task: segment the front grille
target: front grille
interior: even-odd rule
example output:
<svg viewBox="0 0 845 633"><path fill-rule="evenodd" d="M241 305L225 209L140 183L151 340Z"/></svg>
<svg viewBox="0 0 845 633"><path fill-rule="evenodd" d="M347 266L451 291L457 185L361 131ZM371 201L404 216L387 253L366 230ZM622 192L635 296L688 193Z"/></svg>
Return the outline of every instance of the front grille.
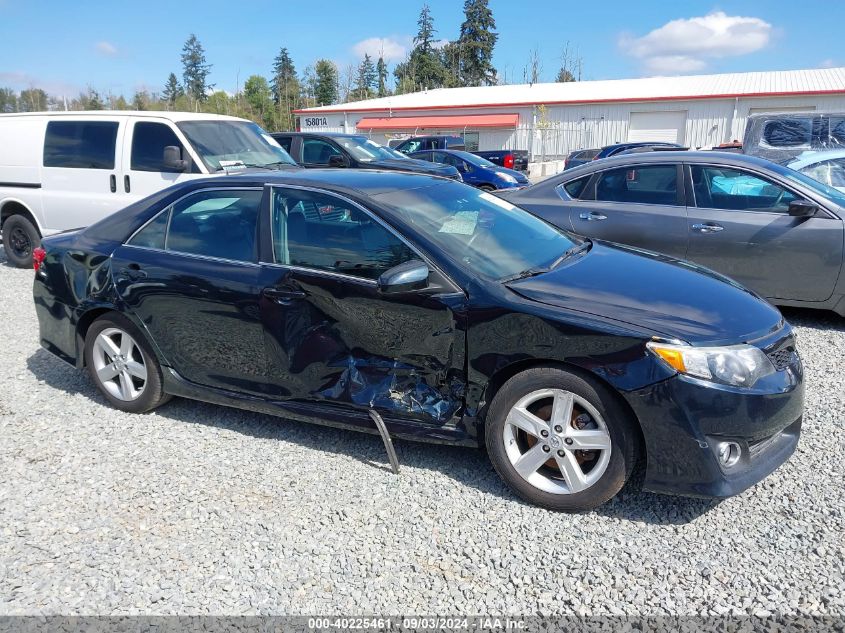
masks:
<svg viewBox="0 0 845 633"><path fill-rule="evenodd" d="M782 371L795 364L798 360L798 354L793 346L788 346L767 354L777 371Z"/></svg>

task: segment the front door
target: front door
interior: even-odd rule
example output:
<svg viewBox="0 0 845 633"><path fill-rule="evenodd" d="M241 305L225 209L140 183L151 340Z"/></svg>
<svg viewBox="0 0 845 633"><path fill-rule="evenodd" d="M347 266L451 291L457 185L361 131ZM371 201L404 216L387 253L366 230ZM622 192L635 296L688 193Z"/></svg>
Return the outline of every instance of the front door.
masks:
<svg viewBox="0 0 845 633"><path fill-rule="evenodd" d="M198 158L191 155L186 144L172 124L161 120L133 118L128 121L124 136L123 171L118 185L121 191L133 200L141 199L171 185L204 176L201 171ZM180 149L182 158L189 161L190 165L185 171L176 171L166 166L163 159L164 149L168 146L175 146Z"/></svg>
<svg viewBox="0 0 845 633"><path fill-rule="evenodd" d="M444 426L460 411L463 403L465 334L457 319L465 296L437 271L432 271L430 288L394 295L381 295L376 280L386 269L421 256L362 208L341 197L319 191L289 187L272 187L271 200L272 262L262 266L261 283L265 295L261 305L273 381L281 396L303 401L328 403L365 411L373 408L387 418Z"/></svg>
<svg viewBox="0 0 845 633"><path fill-rule="evenodd" d="M822 215L808 218L791 217L788 213L789 203L802 196L759 175L742 169L709 165L690 165L695 206L689 209L689 225L690 245L688 258L733 278L767 298L807 301L824 301L832 295L843 257L843 221Z"/></svg>
<svg viewBox="0 0 845 633"><path fill-rule="evenodd" d="M608 169L597 174L577 201L567 203L572 228L578 234L646 249L681 258L685 258L688 244L687 211L684 200L680 164L644 164Z"/></svg>
<svg viewBox="0 0 845 633"><path fill-rule="evenodd" d="M46 129L41 176L42 187L41 191L46 231L85 227L122 208L129 203L119 182L121 170L121 155L117 150L127 118L118 116L113 118L80 115L79 119L63 117L48 121Z"/></svg>
<svg viewBox="0 0 845 633"><path fill-rule="evenodd" d="M185 379L201 385L251 393L267 393L265 348L259 308L259 266L257 262L256 227L263 190L227 188L196 191L176 202L158 215L113 254L112 269L118 293L138 322L147 329L168 363Z"/></svg>

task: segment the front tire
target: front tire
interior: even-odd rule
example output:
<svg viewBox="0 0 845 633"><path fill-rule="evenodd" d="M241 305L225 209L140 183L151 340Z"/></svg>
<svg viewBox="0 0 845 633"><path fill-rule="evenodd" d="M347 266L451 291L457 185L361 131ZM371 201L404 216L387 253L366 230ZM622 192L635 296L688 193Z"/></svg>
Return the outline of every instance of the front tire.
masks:
<svg viewBox="0 0 845 633"><path fill-rule="evenodd" d="M87 368L93 382L114 407L127 412L140 413L149 411L165 403L170 397L164 393L161 368L143 336L129 320L116 312L93 321L86 334L84 356Z"/></svg>
<svg viewBox="0 0 845 633"><path fill-rule="evenodd" d="M491 403L485 426L485 440L489 456L496 470L508 486L525 501L553 510L574 512L594 509L615 496L621 489L630 475L637 459L637 438L631 416L604 386L596 381L559 368L541 367L527 370L513 377L502 386Z"/></svg>
<svg viewBox="0 0 845 633"><path fill-rule="evenodd" d="M37 228L25 217L21 215L12 215L6 219L3 225L2 232L4 251L9 262L20 268L28 268L33 266L32 255L33 250L40 245L40 235Z"/></svg>

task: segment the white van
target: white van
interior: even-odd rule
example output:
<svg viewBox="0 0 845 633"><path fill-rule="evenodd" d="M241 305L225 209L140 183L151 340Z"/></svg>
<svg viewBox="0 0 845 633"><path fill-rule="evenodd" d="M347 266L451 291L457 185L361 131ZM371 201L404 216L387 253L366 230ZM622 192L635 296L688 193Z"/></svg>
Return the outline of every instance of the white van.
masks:
<svg viewBox="0 0 845 633"><path fill-rule="evenodd" d="M31 250L38 245L41 237L63 230L84 227L137 200L178 182L253 167L276 169L295 165L294 160L266 133L252 121L220 115L174 112L99 111L95 112L55 112L0 115L0 224L6 258L16 266L31 266Z"/></svg>

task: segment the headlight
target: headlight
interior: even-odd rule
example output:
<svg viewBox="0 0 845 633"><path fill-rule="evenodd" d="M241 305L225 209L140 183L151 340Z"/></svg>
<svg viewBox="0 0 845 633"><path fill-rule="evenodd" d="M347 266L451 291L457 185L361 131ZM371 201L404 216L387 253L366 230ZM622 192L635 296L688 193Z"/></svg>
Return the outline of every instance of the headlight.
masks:
<svg viewBox="0 0 845 633"><path fill-rule="evenodd" d="M775 368L767 356L759 348L746 344L716 347L694 347L690 346L649 342L647 348L669 366L679 372L691 376L723 384L744 387L751 387L760 379L775 372Z"/></svg>
<svg viewBox="0 0 845 633"><path fill-rule="evenodd" d="M509 174L503 173L498 173L499 177L506 182L513 184L517 184L517 179L513 176Z"/></svg>

